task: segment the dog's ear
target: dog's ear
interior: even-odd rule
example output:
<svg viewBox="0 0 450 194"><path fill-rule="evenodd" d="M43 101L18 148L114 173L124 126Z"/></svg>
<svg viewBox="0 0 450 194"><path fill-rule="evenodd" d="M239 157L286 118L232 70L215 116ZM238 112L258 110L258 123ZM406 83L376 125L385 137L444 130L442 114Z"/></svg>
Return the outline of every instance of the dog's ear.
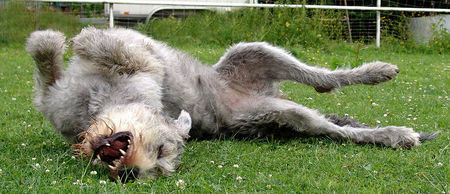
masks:
<svg viewBox="0 0 450 194"><path fill-rule="evenodd" d="M175 120L175 124L179 133L182 137L187 138L190 136L188 135L191 128L192 122L191 118L188 112L182 110L177 120Z"/></svg>

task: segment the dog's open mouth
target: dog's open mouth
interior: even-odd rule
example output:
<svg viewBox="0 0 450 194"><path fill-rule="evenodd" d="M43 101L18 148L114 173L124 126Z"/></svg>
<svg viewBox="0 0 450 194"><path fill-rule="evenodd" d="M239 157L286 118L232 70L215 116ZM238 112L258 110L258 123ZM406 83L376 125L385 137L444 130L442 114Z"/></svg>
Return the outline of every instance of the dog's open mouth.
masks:
<svg viewBox="0 0 450 194"><path fill-rule="evenodd" d="M131 147L133 135L129 132L119 132L109 137L107 137L101 140L93 146L94 152L94 156L98 159L107 163L109 168L112 170L121 170L124 160L127 156L127 152Z"/></svg>
<svg viewBox="0 0 450 194"><path fill-rule="evenodd" d="M111 170L110 178L115 181L115 180L119 180L123 182L127 182L135 179L138 177L139 171L138 169L132 166L127 166L127 165L132 157L133 141L133 137L132 132L126 131L116 133L110 136L104 136L93 138L96 140L91 140L89 144L87 144L93 152L94 160L95 163L100 162L105 162ZM74 146L81 154L83 157L83 144L75 144ZM89 157L93 155L84 155L84 157ZM86 139L83 141L87 141Z"/></svg>

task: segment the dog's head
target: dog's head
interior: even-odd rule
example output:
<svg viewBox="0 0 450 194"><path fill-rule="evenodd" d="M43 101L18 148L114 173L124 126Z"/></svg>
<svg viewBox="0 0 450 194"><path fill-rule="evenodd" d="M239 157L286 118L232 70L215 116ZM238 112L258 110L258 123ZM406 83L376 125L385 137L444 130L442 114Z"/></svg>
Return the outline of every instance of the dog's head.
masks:
<svg viewBox="0 0 450 194"><path fill-rule="evenodd" d="M92 157L93 163L97 163L106 164L111 170L111 178L115 179L119 178L124 181L136 178L155 177L161 174L166 175L171 174L179 163L184 149L184 142L189 137L188 134L191 127L191 120L190 115L186 112L182 110L177 120L163 116L157 112L141 106L116 107L101 115L94 121L88 130L81 134L84 139L80 144L76 144L75 148L79 151L81 156L88 158Z"/></svg>

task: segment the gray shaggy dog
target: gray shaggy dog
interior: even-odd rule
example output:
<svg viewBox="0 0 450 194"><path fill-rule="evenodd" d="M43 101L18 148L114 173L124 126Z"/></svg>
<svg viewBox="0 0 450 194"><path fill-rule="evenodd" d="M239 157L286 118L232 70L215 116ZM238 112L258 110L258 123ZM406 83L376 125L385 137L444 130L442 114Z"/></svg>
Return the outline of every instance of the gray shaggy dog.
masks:
<svg viewBox="0 0 450 194"><path fill-rule="evenodd" d="M36 95L34 102L38 110L42 112L60 134L75 145L82 157L94 157L94 163L107 165L111 170L111 177L124 180L130 177L134 178L155 177L160 174L167 175L173 173L179 163L185 140L190 137L197 138L211 138L230 135L252 137L298 133L310 135L324 135L337 139L347 139L359 143L373 143L393 147L403 147L408 148L419 145L421 140L435 138L438 133L430 134L418 133L407 127L392 126L373 128L350 119L333 116L323 116L316 111L282 98L279 89L280 80L289 80L312 86L319 92L328 92L336 88L356 84L374 85L394 78L399 72L397 66L379 61L364 64L357 68L351 69L331 70L309 66L299 61L283 49L261 42L236 44L230 48L213 67L205 66L191 56L129 29L105 29L87 28L70 41L75 54L66 70L62 68L65 38L62 33L49 30L33 32L27 41L27 50L36 62Z"/></svg>

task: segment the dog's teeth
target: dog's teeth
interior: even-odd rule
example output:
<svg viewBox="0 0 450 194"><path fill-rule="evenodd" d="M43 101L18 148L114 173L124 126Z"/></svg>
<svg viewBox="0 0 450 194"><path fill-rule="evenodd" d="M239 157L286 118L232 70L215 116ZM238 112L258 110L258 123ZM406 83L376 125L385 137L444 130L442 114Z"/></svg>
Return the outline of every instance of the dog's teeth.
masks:
<svg viewBox="0 0 450 194"><path fill-rule="evenodd" d="M101 160L101 159L100 155L97 155L97 159L100 160Z"/></svg>
<svg viewBox="0 0 450 194"><path fill-rule="evenodd" d="M131 144L131 140L129 139L127 140L129 144Z"/></svg>
<svg viewBox="0 0 450 194"><path fill-rule="evenodd" d="M130 148L131 146L132 145L128 145L127 148Z"/></svg>
<svg viewBox="0 0 450 194"><path fill-rule="evenodd" d="M112 166L113 165L108 165L108 167L112 170L116 170L116 167Z"/></svg>
<svg viewBox="0 0 450 194"><path fill-rule="evenodd" d="M104 144L109 147L110 146L112 146L108 143Z"/></svg>
<svg viewBox="0 0 450 194"><path fill-rule="evenodd" d="M125 156L126 152L124 150L120 149L119 150L123 156L124 154Z"/></svg>
<svg viewBox="0 0 450 194"><path fill-rule="evenodd" d="M125 156L120 156L120 159L123 159L124 157Z"/></svg>

